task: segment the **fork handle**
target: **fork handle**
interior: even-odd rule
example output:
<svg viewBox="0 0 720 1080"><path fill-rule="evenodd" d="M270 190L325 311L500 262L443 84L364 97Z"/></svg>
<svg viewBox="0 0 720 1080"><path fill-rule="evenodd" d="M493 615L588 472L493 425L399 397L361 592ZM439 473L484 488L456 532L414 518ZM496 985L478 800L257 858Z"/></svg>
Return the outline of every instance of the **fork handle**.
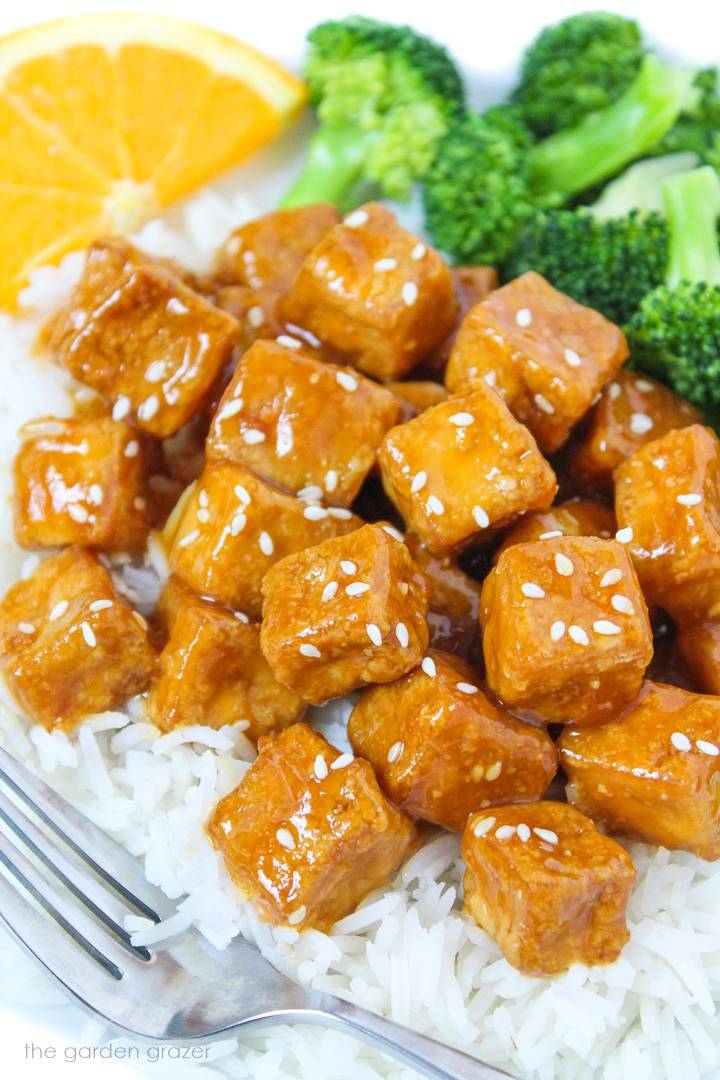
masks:
<svg viewBox="0 0 720 1080"><path fill-rule="evenodd" d="M322 994L321 1010L314 1017L306 1015L302 1019L306 1022L313 1020L351 1033L432 1080L496 1080L500 1077L511 1077L505 1071L485 1063L463 1052L344 1000Z"/></svg>

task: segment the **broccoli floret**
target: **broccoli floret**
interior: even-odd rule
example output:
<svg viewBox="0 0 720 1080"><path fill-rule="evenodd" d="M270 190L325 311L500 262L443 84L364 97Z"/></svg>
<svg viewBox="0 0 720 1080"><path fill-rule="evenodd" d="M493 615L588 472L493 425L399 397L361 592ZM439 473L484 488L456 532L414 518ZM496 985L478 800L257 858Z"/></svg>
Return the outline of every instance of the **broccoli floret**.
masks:
<svg viewBox="0 0 720 1080"><path fill-rule="evenodd" d="M563 129L575 127L588 113L603 109L616 100L630 85L637 75L642 59L641 32L636 22L615 14L599 11L574 15L553 26L546 27L526 52L523 60L520 84L513 94L513 100L522 107L526 123L539 136L546 136Z"/></svg>
<svg viewBox="0 0 720 1080"><path fill-rule="evenodd" d="M670 154L689 151L699 155L704 162L720 170L720 99L719 88L720 74L716 68L707 68L697 73L693 84L698 92L698 99L694 107L681 113L676 122L653 152L657 154Z"/></svg>
<svg viewBox="0 0 720 1080"><path fill-rule="evenodd" d="M355 15L345 19L322 23L309 33L310 52L305 67L311 102L316 106L319 128L310 143L307 161L299 178L281 204L286 207L324 201L342 204L350 188L359 180L374 181L389 198L408 199L413 183L431 164L437 142L446 130L450 119L464 108L464 89L458 72L445 50L407 27L393 26Z"/></svg>
<svg viewBox="0 0 720 1080"><path fill-rule="evenodd" d="M720 215L720 179L713 168L705 167L668 179L664 186L667 218L670 232L670 252L665 283L647 294L627 328L633 365L661 379L710 415L716 414L720 403L720 253L717 236L717 220Z"/></svg>
<svg viewBox="0 0 720 1080"><path fill-rule="evenodd" d="M504 268L503 279L509 280L529 270L537 271L559 290L585 305L599 311L615 323L623 324L632 316L645 294L664 281L668 257L668 233L665 219L656 212L643 217L636 211L618 219L598 220L586 209L560 210L538 215L521 234Z"/></svg>

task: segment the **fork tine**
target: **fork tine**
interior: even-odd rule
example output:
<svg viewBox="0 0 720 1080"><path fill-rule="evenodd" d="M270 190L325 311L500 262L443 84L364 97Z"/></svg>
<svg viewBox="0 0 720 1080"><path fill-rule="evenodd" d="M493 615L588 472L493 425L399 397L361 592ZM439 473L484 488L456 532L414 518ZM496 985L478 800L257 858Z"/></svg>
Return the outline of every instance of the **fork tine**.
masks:
<svg viewBox="0 0 720 1080"><path fill-rule="evenodd" d="M38 816L110 885L113 889L142 914L156 921L175 913L175 906L161 891L146 880L141 863L49 786L0 748L0 780L25 801Z"/></svg>

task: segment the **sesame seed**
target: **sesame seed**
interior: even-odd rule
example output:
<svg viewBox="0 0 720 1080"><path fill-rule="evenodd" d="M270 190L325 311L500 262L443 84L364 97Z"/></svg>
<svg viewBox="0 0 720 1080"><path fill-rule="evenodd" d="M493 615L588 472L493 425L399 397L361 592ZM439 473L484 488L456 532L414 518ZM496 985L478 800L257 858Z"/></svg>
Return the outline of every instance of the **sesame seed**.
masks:
<svg viewBox="0 0 720 1080"><path fill-rule="evenodd" d="M296 349L300 349L302 346L302 342L295 338L289 335L281 335L276 338L277 343L289 348Z"/></svg>
<svg viewBox="0 0 720 1080"><path fill-rule="evenodd" d="M562 530L551 530L540 535L538 539L541 540L546 540L555 538L563 536Z"/></svg>
<svg viewBox="0 0 720 1080"><path fill-rule="evenodd" d="M531 831L541 839L551 844L557 844L559 841L557 834L552 830L536 827Z"/></svg>
<svg viewBox="0 0 720 1080"><path fill-rule="evenodd" d="M369 216L367 212L363 210L356 210L344 218L344 225L350 228L355 228L363 225L367 223L369 219Z"/></svg>
<svg viewBox="0 0 720 1080"><path fill-rule="evenodd" d="M562 576L571 576L574 571L574 566L572 562L568 557L561 553L556 553L555 558L555 567L558 574Z"/></svg>
<svg viewBox="0 0 720 1080"><path fill-rule="evenodd" d="M381 632L379 628L376 624L371 623L366 625L366 631L368 636L373 644L378 647L382 645L383 641Z"/></svg>
<svg viewBox="0 0 720 1080"><path fill-rule="evenodd" d="M502 825L495 832L495 837L501 841L510 839L515 836L516 831L515 827L510 825Z"/></svg>
<svg viewBox="0 0 720 1080"><path fill-rule="evenodd" d="M426 245L422 243L416 244L411 253L411 258L417 261L423 258L427 251Z"/></svg>
<svg viewBox="0 0 720 1080"><path fill-rule="evenodd" d="M517 827L517 834L519 838L522 842L526 842L530 839L531 835L531 830L528 825L524 823L520 823Z"/></svg>
<svg viewBox="0 0 720 1080"><path fill-rule="evenodd" d="M321 599L324 603L330 600L336 595L338 588L338 581L332 581L327 584L323 590Z"/></svg>
<svg viewBox="0 0 720 1080"><path fill-rule="evenodd" d="M534 395L534 401L537 407L543 412L549 415L555 412L554 406L542 395L538 393Z"/></svg>
<svg viewBox="0 0 720 1080"><path fill-rule="evenodd" d="M292 851L297 847L292 833L287 828L279 828L276 833L276 837L279 844L286 849Z"/></svg>
<svg viewBox="0 0 720 1080"><path fill-rule="evenodd" d="M234 616L237 620L245 624L249 624L249 617L244 613L240 611L234 611Z"/></svg>
<svg viewBox="0 0 720 1080"><path fill-rule="evenodd" d="M329 507L327 510L327 514L331 517L340 520L348 520L352 518L352 512L348 509L336 507Z"/></svg>
<svg viewBox="0 0 720 1080"><path fill-rule="evenodd" d="M616 382L611 382L608 387L608 395L611 401L616 400L620 396L621 390L620 385Z"/></svg>
<svg viewBox="0 0 720 1080"><path fill-rule="evenodd" d="M56 604L51 611L48 617L48 622L53 622L64 615L67 610L69 605L67 600L62 600Z"/></svg>
<svg viewBox="0 0 720 1080"><path fill-rule="evenodd" d="M318 485L307 485L298 492L298 497L302 500L320 500L323 496L323 491Z"/></svg>
<svg viewBox="0 0 720 1080"><path fill-rule="evenodd" d="M478 838L485 836L492 828L497 820L494 816L479 819L473 827L473 835Z"/></svg>
<svg viewBox="0 0 720 1080"><path fill-rule="evenodd" d="M397 260L391 257L387 257L376 261L373 268L376 272L387 272L396 269L398 265Z"/></svg>
<svg viewBox="0 0 720 1080"><path fill-rule="evenodd" d="M350 393L358 389L358 381L354 376L344 371L338 371L336 375L336 380L341 387Z"/></svg>
<svg viewBox="0 0 720 1080"><path fill-rule="evenodd" d="M605 587L617 584L622 578L622 573L620 569L615 568L607 571L601 580L600 585L601 587Z"/></svg>
<svg viewBox="0 0 720 1080"><path fill-rule="evenodd" d="M145 381L152 383L161 382L165 374L166 368L165 362L161 360L156 360L151 363L146 370L145 375Z"/></svg>
<svg viewBox="0 0 720 1080"><path fill-rule="evenodd" d="M617 624L607 620L598 620L593 623L593 629L597 634L609 636L621 633L621 627L617 626Z"/></svg>
<svg viewBox="0 0 720 1080"><path fill-rule="evenodd" d="M103 497L103 490L100 484L95 483L90 486L88 492L88 502L92 505L98 506L102 503Z"/></svg>
<svg viewBox="0 0 720 1080"><path fill-rule="evenodd" d="M117 398L112 410L112 417L115 421L119 421L125 418L131 411L131 400L126 396L122 395Z"/></svg>
<svg viewBox="0 0 720 1080"><path fill-rule="evenodd" d="M387 759L388 763L392 764L402 755L404 748L404 744L402 741L398 741L391 746L387 754Z"/></svg>
<svg viewBox="0 0 720 1080"><path fill-rule="evenodd" d="M344 573L351 575L357 573L357 565L353 561L347 560L341 560L340 566Z"/></svg>
<svg viewBox="0 0 720 1080"><path fill-rule="evenodd" d="M208 507L209 503L209 497L206 490L202 489L198 495L198 502L200 507L204 508ZM235 491L237 495L238 489L236 486Z"/></svg>
<svg viewBox="0 0 720 1080"><path fill-rule="evenodd" d="M264 323L265 319L263 309L260 305L254 305L248 309L246 317L250 325L254 328L259 328Z"/></svg>
<svg viewBox="0 0 720 1080"><path fill-rule="evenodd" d="M703 740L696 740L696 748L702 753L714 757L720 755L720 749L716 744Z"/></svg>
<svg viewBox="0 0 720 1080"><path fill-rule="evenodd" d="M324 481L325 489L329 494L336 490L338 482L338 473L334 470L330 470L325 474Z"/></svg>
<svg viewBox="0 0 720 1080"><path fill-rule="evenodd" d="M517 326L526 327L530 325L532 321L532 314L529 308L522 308L517 311L515 318Z"/></svg>
<svg viewBox="0 0 720 1080"><path fill-rule="evenodd" d="M259 536L258 543L261 550L266 556L271 556L274 551L274 545L272 539L266 531L262 531Z"/></svg>
<svg viewBox="0 0 720 1080"><path fill-rule="evenodd" d="M324 757L322 754L318 754L315 759L314 764L314 772L316 777L320 780L325 779L328 775L328 767Z"/></svg>
<svg viewBox="0 0 720 1080"><path fill-rule="evenodd" d="M95 635L88 622L84 621L81 624L81 631L86 644L93 649L97 644Z"/></svg>
<svg viewBox="0 0 720 1080"><path fill-rule="evenodd" d="M473 517L479 528L484 529L490 525L490 520L488 514L480 506L475 505L472 511Z"/></svg>
<svg viewBox="0 0 720 1080"><path fill-rule="evenodd" d="M307 913L305 905L302 905L288 916L288 923L291 925L297 925L305 919Z"/></svg>
<svg viewBox="0 0 720 1080"><path fill-rule="evenodd" d="M630 615L634 614L635 609L631 601L627 597L617 594L612 597L611 602L613 609L619 612Z"/></svg>
<svg viewBox="0 0 720 1080"><path fill-rule="evenodd" d="M336 771L344 768L353 762L354 758L353 754L349 753L343 753L331 763L330 768L334 771Z"/></svg>
<svg viewBox="0 0 720 1080"><path fill-rule="evenodd" d="M18 625L18 630L22 633L26 635L31 635L35 633L36 628L34 624L27 622L20 622Z"/></svg>
<svg viewBox="0 0 720 1080"><path fill-rule="evenodd" d="M147 631L148 627L148 623L139 611L133 611L132 615L134 619L137 623L143 630Z"/></svg>
<svg viewBox="0 0 720 1080"><path fill-rule="evenodd" d="M687 735L681 732L672 732L671 739L671 743L678 751L687 752L691 750L692 744Z"/></svg>
<svg viewBox="0 0 720 1080"><path fill-rule="evenodd" d="M133 458L138 455L139 449L139 445L137 441L131 440L127 445L124 452L124 456L127 458Z"/></svg>
<svg viewBox="0 0 720 1080"><path fill-rule="evenodd" d="M618 530L615 535L616 541L623 544L630 543L633 539L633 531L632 527L626 527Z"/></svg>
<svg viewBox="0 0 720 1080"><path fill-rule="evenodd" d="M68 514L73 520L79 523L84 523L88 521L89 514L85 507L77 503L73 503L68 506Z"/></svg>
<svg viewBox="0 0 720 1080"><path fill-rule="evenodd" d="M395 629L397 639L402 648L407 648L409 644L409 633L406 626L403 622L398 622Z"/></svg>
<svg viewBox="0 0 720 1080"><path fill-rule="evenodd" d="M178 546L183 548L190 545L199 537L200 533L199 529L194 529L183 537L182 539L178 541Z"/></svg>
<svg viewBox="0 0 720 1080"><path fill-rule="evenodd" d="M159 410L159 399L156 395L152 395L141 403L137 410L138 419L147 421L153 418Z"/></svg>
<svg viewBox="0 0 720 1080"><path fill-rule="evenodd" d="M439 498L433 494L429 496L427 504L428 510L437 515L443 515L445 509L443 504Z"/></svg>
<svg viewBox="0 0 720 1080"><path fill-rule="evenodd" d="M561 640L565 633L566 627L564 621L556 621L551 625L550 634L551 640L554 642Z"/></svg>
<svg viewBox="0 0 720 1080"><path fill-rule="evenodd" d="M486 770L485 776L486 780L491 781L491 782L498 778L502 769L502 762L496 762Z"/></svg>
<svg viewBox="0 0 720 1080"><path fill-rule="evenodd" d="M256 429L249 429L244 431L242 435L243 441L248 445L255 445L264 442L266 438L265 433Z"/></svg>
<svg viewBox="0 0 720 1080"><path fill-rule="evenodd" d="M580 357L572 348L564 348L564 357L569 366L574 367L580 366L582 362Z"/></svg>
<svg viewBox="0 0 720 1080"><path fill-rule="evenodd" d="M696 505L702 502L702 496L698 494L682 494L677 496L676 500L678 504L688 507Z"/></svg>
<svg viewBox="0 0 720 1080"><path fill-rule="evenodd" d="M418 287L416 283L408 281L403 284L401 292L401 296L404 303L407 307L412 307L415 303L418 297Z"/></svg>
<svg viewBox="0 0 720 1080"><path fill-rule="evenodd" d="M568 628L568 633L572 641L580 645L587 646L589 643L589 639L587 634L584 629L574 624Z"/></svg>
<svg viewBox="0 0 720 1080"><path fill-rule="evenodd" d="M478 691L478 687L473 684L468 683L464 682L460 682L456 684L458 690L462 693L468 695L475 695Z"/></svg>
<svg viewBox="0 0 720 1080"><path fill-rule="evenodd" d="M299 648L300 655L310 658L321 658L321 651L315 646L311 644L301 644Z"/></svg>
<svg viewBox="0 0 720 1080"><path fill-rule="evenodd" d="M651 431L654 425L652 418L642 413L633 413L630 419L629 426L632 433L641 436L646 434Z"/></svg>
<svg viewBox="0 0 720 1080"><path fill-rule="evenodd" d="M437 672L434 660L430 656L425 656L422 661L421 666L422 669L425 674L432 678L436 677Z"/></svg>
<svg viewBox="0 0 720 1080"><path fill-rule="evenodd" d="M208 509L202 507L197 510L196 515L197 520L202 524L207 524L210 519L210 513Z"/></svg>
<svg viewBox="0 0 720 1080"><path fill-rule="evenodd" d="M216 418L218 422L220 422L237 414L242 411L244 403L243 404L243 399L239 398L231 401L224 405L219 411Z"/></svg>
<svg viewBox="0 0 720 1080"><path fill-rule="evenodd" d="M359 596L369 591L370 589L370 585L362 582L354 582L346 586L345 591L348 596L353 597Z"/></svg>
<svg viewBox="0 0 720 1080"><path fill-rule="evenodd" d="M327 518L328 514L328 510L320 506L310 505L304 508L303 514L304 518L311 521L318 521Z"/></svg>
<svg viewBox="0 0 720 1080"><path fill-rule="evenodd" d="M232 536L237 536L245 527L247 521L246 514L239 512L234 515L230 525L230 531Z"/></svg>
<svg viewBox="0 0 720 1080"><path fill-rule="evenodd" d="M484 379L487 384L492 387L495 387L497 379L496 372L495 370L491 370L491 371L485 374Z"/></svg>
<svg viewBox="0 0 720 1080"><path fill-rule="evenodd" d="M383 525L382 527L384 531L394 539L399 542L404 543L404 538L402 534L396 529L392 526L388 525Z"/></svg>
<svg viewBox="0 0 720 1080"><path fill-rule="evenodd" d="M533 583L524 583L521 587L521 591L523 595L529 598L544 598L546 595L545 591L539 586Z"/></svg>
<svg viewBox="0 0 720 1080"><path fill-rule="evenodd" d="M637 389L641 391L646 393L654 391L654 385L647 380L643 379L637 379L635 384Z"/></svg>
<svg viewBox="0 0 720 1080"><path fill-rule="evenodd" d="M460 412L449 417L449 422L458 427L466 427L473 423L474 417L469 412Z"/></svg>
<svg viewBox="0 0 720 1080"><path fill-rule="evenodd" d="M424 471L420 471L414 476L411 486L411 493L414 494L418 493L425 486L427 479L427 473Z"/></svg>
<svg viewBox="0 0 720 1080"><path fill-rule="evenodd" d="M92 602L89 606L89 610L94 613L114 607L113 606L113 601L108 599L103 599Z"/></svg>
<svg viewBox="0 0 720 1080"><path fill-rule="evenodd" d="M397 587L401 595L406 596L409 590L409 586L407 582L399 582Z"/></svg>

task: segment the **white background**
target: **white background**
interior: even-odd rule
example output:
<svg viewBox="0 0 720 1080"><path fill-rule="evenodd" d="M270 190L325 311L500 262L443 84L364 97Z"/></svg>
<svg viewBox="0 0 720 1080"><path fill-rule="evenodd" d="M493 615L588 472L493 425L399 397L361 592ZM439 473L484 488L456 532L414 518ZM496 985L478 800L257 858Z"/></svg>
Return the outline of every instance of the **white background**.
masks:
<svg viewBox="0 0 720 1080"><path fill-rule="evenodd" d="M233 33L296 69L300 59L305 30L321 19L340 16L354 11L396 22L407 22L447 44L467 74L473 99L480 104L501 98L511 84L518 55L542 26L584 8L604 7L640 19L650 41L660 42L664 53L703 63L720 61L720 8L715 0L639 0L575 3L564 0L419 0L358 0L355 4L325 0L224 0L194 0L159 0L153 3L77 3L72 0L0 0L0 34L51 18L87 12L126 10L160 13L196 21ZM0 1075L8 1080L85 1080L136 1076L133 1070L97 1062L64 1062L64 1048L82 1042L83 1019L70 1010L26 1008L20 1013L0 1012ZM57 1047L55 1061L30 1061L25 1057L25 1043ZM171 1074L176 1078L183 1071L180 1067Z"/></svg>

